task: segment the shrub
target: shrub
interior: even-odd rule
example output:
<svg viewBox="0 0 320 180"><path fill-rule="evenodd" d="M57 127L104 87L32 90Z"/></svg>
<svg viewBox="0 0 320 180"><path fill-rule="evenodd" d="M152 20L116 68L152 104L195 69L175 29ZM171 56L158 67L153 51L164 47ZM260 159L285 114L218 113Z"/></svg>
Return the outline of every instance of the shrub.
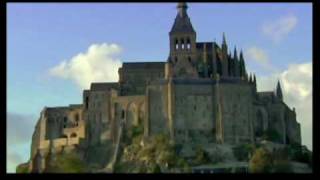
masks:
<svg viewBox="0 0 320 180"><path fill-rule="evenodd" d="M196 152L196 156L193 162L195 164L193 165L197 165L204 164L210 162L209 156L207 152L201 147L197 147Z"/></svg>
<svg viewBox="0 0 320 180"><path fill-rule="evenodd" d="M263 133L262 138L269 141L276 142L280 142L282 141L281 137L277 131L270 129L269 129Z"/></svg>
<svg viewBox="0 0 320 180"><path fill-rule="evenodd" d="M179 167L187 170L189 166L185 160L177 155L176 150L174 145L170 144L169 137L163 134L157 134L159 135L152 136L145 140L143 147L140 143L143 137L140 135L132 139L132 143L128 146L124 148L123 158L123 162L119 162L119 163L115 169L115 172L129 172L152 173L161 173L161 167L168 168ZM130 164L125 170L121 164ZM134 168L130 167L134 166Z"/></svg>
<svg viewBox="0 0 320 180"><path fill-rule="evenodd" d="M305 147L298 144L291 144L293 145L289 145L287 149L288 149L289 158L294 161L296 161L304 163L308 163L310 166L312 163L312 153Z"/></svg>
<svg viewBox="0 0 320 180"><path fill-rule="evenodd" d="M272 162L272 155L267 150L263 148L260 148L256 150L253 155L249 162L249 171L253 173L266 173L271 172Z"/></svg>
<svg viewBox="0 0 320 180"><path fill-rule="evenodd" d="M27 163L25 164L21 164L16 167L16 173L29 173L29 169L27 168L29 168Z"/></svg>
<svg viewBox="0 0 320 180"><path fill-rule="evenodd" d="M139 125L137 126L133 126L132 129L132 138L136 137L143 134L143 125Z"/></svg>
<svg viewBox="0 0 320 180"><path fill-rule="evenodd" d="M87 168L85 162L82 161L76 153L65 153L63 154L58 154L56 155L56 159L55 161L50 164L52 164L51 166L46 168L45 172L58 173L83 173L87 172Z"/></svg>
<svg viewBox="0 0 320 180"><path fill-rule="evenodd" d="M238 145L233 148L233 152L238 161L248 161L249 159L249 155L253 153L255 148L254 145L250 144L242 144Z"/></svg>

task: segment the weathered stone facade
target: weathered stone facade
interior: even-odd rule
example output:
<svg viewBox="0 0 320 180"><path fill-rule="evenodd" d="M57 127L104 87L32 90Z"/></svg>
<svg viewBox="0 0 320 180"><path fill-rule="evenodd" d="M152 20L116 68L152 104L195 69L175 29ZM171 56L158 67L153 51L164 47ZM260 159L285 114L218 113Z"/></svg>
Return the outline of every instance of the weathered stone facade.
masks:
<svg viewBox="0 0 320 180"><path fill-rule="evenodd" d="M117 142L120 125L122 121L125 127L124 131L132 126L143 125L145 137L155 134L162 133L168 134L173 142L180 144L226 144L253 143L260 140L266 132L273 131L279 135L278 143L285 144L297 143L301 145L300 125L296 120L295 109L291 110L283 101L280 84L277 85L276 92L257 92L255 76L248 76L242 52L238 55L236 48L232 56L229 52L224 34L221 47L215 42L196 42L196 33L187 14L187 5L179 2L178 13L173 26L169 34L170 50L167 62L124 63L119 70L119 82L109 83L92 83L90 89L83 91L83 105L55 108L45 108L37 124L32 143L31 167L39 169L43 168L43 160L50 148L60 149L66 146L78 145L88 148L98 146L114 146Z"/></svg>

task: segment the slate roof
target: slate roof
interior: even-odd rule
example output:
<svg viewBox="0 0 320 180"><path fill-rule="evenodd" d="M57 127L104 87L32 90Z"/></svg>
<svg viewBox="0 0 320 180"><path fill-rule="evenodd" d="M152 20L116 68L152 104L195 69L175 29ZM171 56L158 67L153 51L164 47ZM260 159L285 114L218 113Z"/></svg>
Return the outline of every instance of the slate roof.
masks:
<svg viewBox="0 0 320 180"><path fill-rule="evenodd" d="M192 25L189 17L187 16L182 17L178 14L175 19L175 21L170 32L171 33L177 33L175 32L182 33L195 33L195 31Z"/></svg>

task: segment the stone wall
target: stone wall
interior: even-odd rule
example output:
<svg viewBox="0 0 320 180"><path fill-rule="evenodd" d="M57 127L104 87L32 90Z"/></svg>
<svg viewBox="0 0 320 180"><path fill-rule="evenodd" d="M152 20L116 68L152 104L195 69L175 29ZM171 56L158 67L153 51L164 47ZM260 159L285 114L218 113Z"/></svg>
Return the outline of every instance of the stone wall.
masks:
<svg viewBox="0 0 320 180"><path fill-rule="evenodd" d="M122 96L137 95L144 95L146 92L146 85L150 82L154 81L155 80L164 78L165 64L164 62L146 62L142 63L124 63L122 68L119 69L119 80L121 88L120 93Z"/></svg>
<svg viewBox="0 0 320 180"><path fill-rule="evenodd" d="M214 93L211 84L207 85L179 84L175 84L175 94L176 92L175 101L174 123L175 135L175 141L178 143L186 143L195 142L199 143L214 142L215 133L214 135L215 121L213 107L213 97Z"/></svg>
<svg viewBox="0 0 320 180"><path fill-rule="evenodd" d="M253 113L254 113L253 106L253 95L252 86L246 83L220 83L220 90L221 100L220 100L222 108L222 114L224 133L224 142L228 143L253 142L253 130L252 132L253 126L252 121L254 120Z"/></svg>

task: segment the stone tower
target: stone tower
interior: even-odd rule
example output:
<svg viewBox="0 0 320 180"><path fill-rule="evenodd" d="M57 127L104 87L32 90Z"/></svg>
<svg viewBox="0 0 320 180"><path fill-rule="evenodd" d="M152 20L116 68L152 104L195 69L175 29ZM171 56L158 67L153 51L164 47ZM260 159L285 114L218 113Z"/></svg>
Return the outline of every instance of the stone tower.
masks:
<svg viewBox="0 0 320 180"><path fill-rule="evenodd" d="M177 77L196 77L198 76L195 65L196 57L196 33L192 25L187 13L187 9L188 7L186 3L179 2L177 6L178 12L175 21L171 30L169 34L170 40L170 54L168 60L173 69L172 76Z"/></svg>

